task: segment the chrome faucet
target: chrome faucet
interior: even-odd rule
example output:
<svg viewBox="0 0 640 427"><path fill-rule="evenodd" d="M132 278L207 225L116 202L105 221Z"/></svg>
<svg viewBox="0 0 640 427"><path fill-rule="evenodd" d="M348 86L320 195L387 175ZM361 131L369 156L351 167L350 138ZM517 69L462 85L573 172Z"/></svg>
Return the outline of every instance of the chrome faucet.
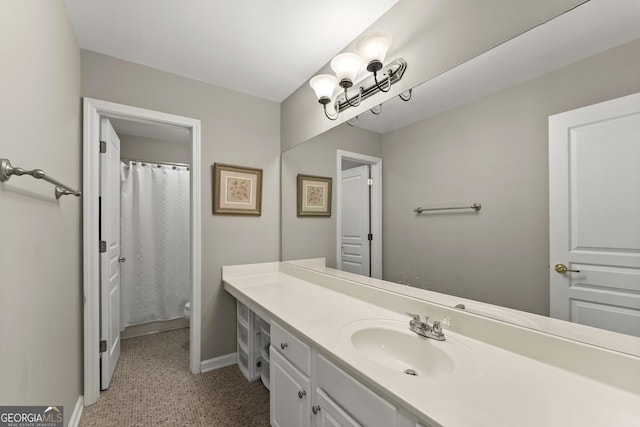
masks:
<svg viewBox="0 0 640 427"><path fill-rule="evenodd" d="M428 322L429 316L425 316L425 320L423 323L420 319L420 316L416 314L406 313L413 318L409 321L409 330L415 333L424 337L434 339L440 341L444 341L445 337L441 325L439 321L434 321L432 325L429 325Z"/></svg>

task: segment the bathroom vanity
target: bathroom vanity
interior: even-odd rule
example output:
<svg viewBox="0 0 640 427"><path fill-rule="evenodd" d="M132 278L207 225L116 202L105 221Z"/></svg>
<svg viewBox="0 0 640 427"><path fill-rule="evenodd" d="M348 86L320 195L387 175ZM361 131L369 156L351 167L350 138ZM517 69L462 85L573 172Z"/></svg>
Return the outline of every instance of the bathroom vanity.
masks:
<svg viewBox="0 0 640 427"><path fill-rule="evenodd" d="M239 301L239 319L246 319L247 333L265 332L245 340L259 344L241 349L266 371L271 394L271 425L275 427L300 426L494 426L640 426L640 357L594 346L466 312L446 303L404 295L394 291L396 284L379 281L376 285L353 282L338 272L327 274L328 269L317 271L288 263L275 263L223 267L224 288ZM445 339L441 341L416 334L416 318L406 313L419 314L418 327L441 329ZM270 339L270 347L265 347L264 334Z"/></svg>

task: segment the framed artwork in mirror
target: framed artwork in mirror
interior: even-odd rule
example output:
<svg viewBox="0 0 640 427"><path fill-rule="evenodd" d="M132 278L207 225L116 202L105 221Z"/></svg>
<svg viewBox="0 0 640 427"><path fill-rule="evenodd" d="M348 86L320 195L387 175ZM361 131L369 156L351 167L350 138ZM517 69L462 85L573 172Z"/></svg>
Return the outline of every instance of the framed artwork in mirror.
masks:
<svg viewBox="0 0 640 427"><path fill-rule="evenodd" d="M297 174L297 217L312 216L320 216L331 217L332 184L332 178L309 175Z"/></svg>
<svg viewBox="0 0 640 427"><path fill-rule="evenodd" d="M261 169L214 163L213 168L213 214L248 215L261 215L262 171Z"/></svg>

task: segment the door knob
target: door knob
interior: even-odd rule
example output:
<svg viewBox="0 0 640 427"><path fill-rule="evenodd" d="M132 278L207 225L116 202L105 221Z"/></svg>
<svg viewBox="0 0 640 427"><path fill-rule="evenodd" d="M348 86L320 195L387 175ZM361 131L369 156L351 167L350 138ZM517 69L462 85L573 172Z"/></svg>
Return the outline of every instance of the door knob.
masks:
<svg viewBox="0 0 640 427"><path fill-rule="evenodd" d="M554 267L555 271L559 273L572 272L578 273L581 271L579 270L574 270L568 269L566 265L559 263L561 264L556 264Z"/></svg>
<svg viewBox="0 0 640 427"><path fill-rule="evenodd" d="M126 261L126 258L124 257L119 257L118 260L119 263L122 263Z"/></svg>

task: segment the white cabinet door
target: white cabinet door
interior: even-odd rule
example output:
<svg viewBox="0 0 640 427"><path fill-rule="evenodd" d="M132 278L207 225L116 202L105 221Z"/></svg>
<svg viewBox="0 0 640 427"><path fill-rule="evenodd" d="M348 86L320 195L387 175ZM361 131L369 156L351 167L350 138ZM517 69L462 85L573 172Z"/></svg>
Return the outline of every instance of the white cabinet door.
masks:
<svg viewBox="0 0 640 427"><path fill-rule="evenodd" d="M550 305L552 317L632 335L640 335L640 95L636 94L549 117L550 239ZM568 270L559 272L553 267L562 263Z"/></svg>
<svg viewBox="0 0 640 427"><path fill-rule="evenodd" d="M311 423L311 396L310 379L299 371L282 356L274 346L270 347L271 374L270 409L271 427L308 427Z"/></svg>
<svg viewBox="0 0 640 427"><path fill-rule="evenodd" d="M360 427L360 424L358 423L351 417L321 389L316 388L314 398L314 404L312 409L315 419L315 427Z"/></svg>

